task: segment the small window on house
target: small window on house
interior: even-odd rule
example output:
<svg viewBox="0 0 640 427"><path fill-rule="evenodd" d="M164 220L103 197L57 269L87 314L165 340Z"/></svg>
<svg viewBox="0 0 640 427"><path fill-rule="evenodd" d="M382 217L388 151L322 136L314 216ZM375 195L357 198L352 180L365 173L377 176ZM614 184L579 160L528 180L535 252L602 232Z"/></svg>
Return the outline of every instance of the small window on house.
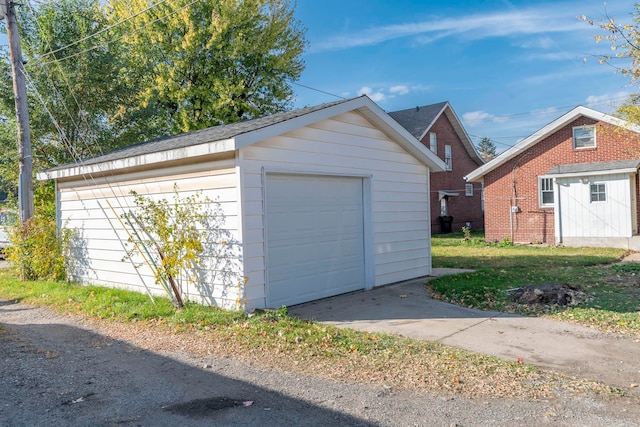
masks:
<svg viewBox="0 0 640 427"><path fill-rule="evenodd" d="M435 133L431 132L429 134L430 150L435 153L437 153L437 137Z"/></svg>
<svg viewBox="0 0 640 427"><path fill-rule="evenodd" d="M448 197L446 196L440 200L440 216L448 216Z"/></svg>
<svg viewBox="0 0 640 427"><path fill-rule="evenodd" d="M600 183L602 184L590 184L590 194L591 194L590 198L591 202L602 202L606 201L606 187L604 183Z"/></svg>
<svg viewBox="0 0 640 427"><path fill-rule="evenodd" d="M451 146L449 145L445 145L445 156L446 170L451 171L452 169L452 161Z"/></svg>
<svg viewBox="0 0 640 427"><path fill-rule="evenodd" d="M554 195L553 178L539 178L539 203L541 207L550 207L554 206Z"/></svg>
<svg viewBox="0 0 640 427"><path fill-rule="evenodd" d="M466 184L465 185L465 196L473 196L474 188L473 189L473 184L468 183Z"/></svg>
<svg viewBox="0 0 640 427"><path fill-rule="evenodd" d="M595 126L580 126L573 128L573 142L574 148L578 149L583 148L592 148L596 146L595 130Z"/></svg>

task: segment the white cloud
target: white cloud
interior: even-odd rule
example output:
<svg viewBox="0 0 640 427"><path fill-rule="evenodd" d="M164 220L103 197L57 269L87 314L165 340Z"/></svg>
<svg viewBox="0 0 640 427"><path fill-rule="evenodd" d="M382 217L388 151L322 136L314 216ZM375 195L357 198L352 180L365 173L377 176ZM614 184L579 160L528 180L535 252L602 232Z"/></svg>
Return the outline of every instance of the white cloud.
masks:
<svg viewBox="0 0 640 427"><path fill-rule="evenodd" d="M618 105L625 101L631 94L631 92L623 91L611 94L597 95L592 95L587 97L585 101L587 106L591 108L598 108L602 109L603 106L607 107L611 107L615 105Z"/></svg>
<svg viewBox="0 0 640 427"><path fill-rule="evenodd" d="M385 100L386 99L386 95L381 91L374 92L370 87L364 86L363 87L359 89L357 93L359 95L357 96L366 95L375 102L381 102Z"/></svg>
<svg viewBox="0 0 640 427"><path fill-rule="evenodd" d="M471 126L477 125L483 122L488 121L492 121L497 117L484 111L474 111L472 112L463 113L462 118L466 125Z"/></svg>
<svg viewBox="0 0 640 427"><path fill-rule="evenodd" d="M389 88L389 92L392 93L400 95L405 95L409 93L409 88L405 85L394 85L396 86L392 86Z"/></svg>
<svg viewBox="0 0 640 427"><path fill-rule="evenodd" d="M567 19L567 14L556 8L551 8L547 3L544 7L516 10L506 12L479 14L446 18L438 18L417 22L375 27L339 35L320 41L311 47L312 52L347 49L355 47L376 45L391 40L407 37L415 37L417 42L424 44L446 37L459 37L469 39L481 39L493 37L502 37L518 35L526 35L547 34L565 32L574 32L578 30L592 30L592 28L577 20L573 21ZM552 40L548 37L538 40L540 46L553 44Z"/></svg>

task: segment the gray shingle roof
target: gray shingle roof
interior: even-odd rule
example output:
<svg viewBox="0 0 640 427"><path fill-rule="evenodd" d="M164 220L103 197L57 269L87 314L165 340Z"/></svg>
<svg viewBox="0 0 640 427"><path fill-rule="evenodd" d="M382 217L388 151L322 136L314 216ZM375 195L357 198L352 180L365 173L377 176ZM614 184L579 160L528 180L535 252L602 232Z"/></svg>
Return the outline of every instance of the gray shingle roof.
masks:
<svg viewBox="0 0 640 427"><path fill-rule="evenodd" d="M637 169L640 165L640 160L636 159L631 160L627 160L607 162L583 163L562 165L557 165L547 172L548 175L559 175L568 174L585 173L602 172L626 169Z"/></svg>
<svg viewBox="0 0 640 427"><path fill-rule="evenodd" d="M422 137L427 128L431 126L434 121L447 103L447 101L419 107L387 113L406 129L415 137L419 139Z"/></svg>
<svg viewBox="0 0 640 427"><path fill-rule="evenodd" d="M101 155L85 159L78 162L62 165L49 169L51 171L66 169L74 165L88 165L117 160L179 148L187 147L209 142L225 140L246 133L260 129L343 103L351 100L347 99L291 111L287 111L249 120L223 125L208 128L177 135L163 137L127 147Z"/></svg>

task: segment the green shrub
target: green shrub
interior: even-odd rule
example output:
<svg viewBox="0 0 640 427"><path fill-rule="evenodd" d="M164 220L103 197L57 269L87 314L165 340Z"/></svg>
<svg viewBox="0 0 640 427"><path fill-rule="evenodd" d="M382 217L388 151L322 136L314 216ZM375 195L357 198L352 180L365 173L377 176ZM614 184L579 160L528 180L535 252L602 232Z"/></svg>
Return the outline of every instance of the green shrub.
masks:
<svg viewBox="0 0 640 427"><path fill-rule="evenodd" d="M66 276L64 249L67 245L71 234L69 230L63 230L58 234L55 221L44 215L37 215L22 224L16 225L9 230L9 236L11 244L5 251L5 256L22 280L64 280Z"/></svg>

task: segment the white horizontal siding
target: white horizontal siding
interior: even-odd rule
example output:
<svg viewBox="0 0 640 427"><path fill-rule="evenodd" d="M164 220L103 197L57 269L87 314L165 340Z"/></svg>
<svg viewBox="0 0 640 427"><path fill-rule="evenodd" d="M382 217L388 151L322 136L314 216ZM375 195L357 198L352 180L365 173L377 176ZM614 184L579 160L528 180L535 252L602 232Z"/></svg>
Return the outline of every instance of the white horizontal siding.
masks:
<svg viewBox="0 0 640 427"><path fill-rule="evenodd" d="M245 215L250 212L256 219L244 223L245 258L251 253L251 267L246 269L252 288L246 291L250 306L259 307L265 305L264 282L264 234L263 223L256 220L263 215L263 170L274 172L361 176L370 179L371 224L373 239L372 255L375 273L373 285L377 286L430 274L430 263L428 168L421 163L358 113L350 112L264 141L242 149L243 192Z"/></svg>
<svg viewBox="0 0 640 427"><path fill-rule="evenodd" d="M174 201L174 184L181 199L199 193L202 200L207 197L215 203L214 207L219 206L224 216L224 232L230 242L239 242L240 226L235 170L227 160L218 163L212 162L187 167L183 166L140 173L114 176L98 180L66 181L58 186L59 219L62 226L75 231L76 237L72 243L72 252L76 258L69 276L80 282L119 287L143 291L148 287L156 294L164 294L162 287L156 283L151 269L133 245L127 242L130 235L123 227L123 214L137 209L131 191L157 200L166 199L171 205ZM202 261L206 268L191 274L199 276L195 281L186 276L181 278L181 287L186 298L213 305L236 308L238 300L242 298L242 269L240 263L241 250L238 244L231 259L203 257ZM127 249L132 251L132 260L127 259Z"/></svg>
<svg viewBox="0 0 640 427"><path fill-rule="evenodd" d="M628 238L633 235L631 186L629 174L610 174L590 177L590 182L583 185L579 178L559 178L561 227L562 236L566 238ZM595 184L600 183L605 185L606 191L606 201L596 202L591 202L590 183Z"/></svg>

